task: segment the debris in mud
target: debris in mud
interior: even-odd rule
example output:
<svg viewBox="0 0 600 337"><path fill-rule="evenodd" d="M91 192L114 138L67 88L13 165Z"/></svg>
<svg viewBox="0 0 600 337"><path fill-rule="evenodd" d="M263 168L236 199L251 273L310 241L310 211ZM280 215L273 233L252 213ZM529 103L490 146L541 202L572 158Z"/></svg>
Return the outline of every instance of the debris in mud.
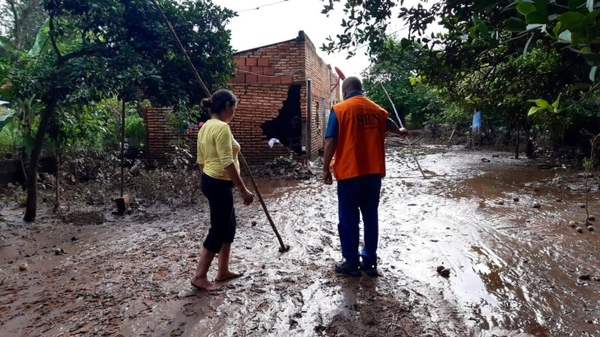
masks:
<svg viewBox="0 0 600 337"><path fill-rule="evenodd" d="M504 201L502 200L498 200L497 199L496 204L500 205L504 205Z"/></svg>
<svg viewBox="0 0 600 337"><path fill-rule="evenodd" d="M484 162L490 162L490 160L486 158L482 158L481 161Z"/></svg>
<svg viewBox="0 0 600 337"><path fill-rule="evenodd" d="M19 265L19 271L27 271L29 267L27 263L23 263Z"/></svg>
<svg viewBox="0 0 600 337"><path fill-rule="evenodd" d="M540 208L541 206L542 205L538 202L534 202L533 207L534 208Z"/></svg>
<svg viewBox="0 0 600 337"><path fill-rule="evenodd" d="M583 233L583 228L581 227L577 227L576 230L578 233Z"/></svg>
<svg viewBox="0 0 600 337"><path fill-rule="evenodd" d="M592 226L587 226L588 231L594 231L594 227Z"/></svg>
<svg viewBox="0 0 600 337"><path fill-rule="evenodd" d="M56 246L53 250L54 254L57 255L61 255L67 253L64 250L64 249L57 247Z"/></svg>
<svg viewBox="0 0 600 337"><path fill-rule="evenodd" d="M441 276L447 278L450 276L450 269L446 268L442 265L439 265L436 269L437 273Z"/></svg>
<svg viewBox="0 0 600 337"><path fill-rule="evenodd" d="M568 226L572 228L575 228L577 225L575 221L572 220L568 222Z"/></svg>
<svg viewBox="0 0 600 337"><path fill-rule="evenodd" d="M92 224L99 225L104 223L105 219L102 213L95 211L76 211L69 213L62 216L62 221L66 223L72 223L75 225L88 225Z"/></svg>
<svg viewBox="0 0 600 337"><path fill-rule="evenodd" d="M254 226L258 225L257 224L257 222L253 220L252 222L251 220L251 225Z"/></svg>
<svg viewBox="0 0 600 337"><path fill-rule="evenodd" d="M582 274L580 275L579 275L578 279L581 280L590 280L591 278L590 274Z"/></svg>
<svg viewBox="0 0 600 337"><path fill-rule="evenodd" d="M263 178L268 177L273 178L293 180L298 180L309 179L314 176L314 174L307 165L301 164L292 152L289 156L281 156L267 163L261 168L256 167L256 176Z"/></svg>
<svg viewBox="0 0 600 337"><path fill-rule="evenodd" d="M520 199L518 197L514 197L513 200L515 202L519 202Z"/></svg>
<svg viewBox="0 0 600 337"><path fill-rule="evenodd" d="M587 219L589 221L595 221L595 216L593 215L589 215Z"/></svg>

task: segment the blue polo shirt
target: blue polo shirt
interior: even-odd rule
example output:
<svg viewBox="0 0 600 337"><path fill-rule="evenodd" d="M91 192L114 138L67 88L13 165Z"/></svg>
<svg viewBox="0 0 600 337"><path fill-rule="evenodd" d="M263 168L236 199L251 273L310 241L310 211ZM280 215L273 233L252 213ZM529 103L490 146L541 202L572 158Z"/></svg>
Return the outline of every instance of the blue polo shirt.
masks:
<svg viewBox="0 0 600 337"><path fill-rule="evenodd" d="M339 130L339 124L334 109L332 108L330 113L327 127L325 135L325 138L337 138ZM353 91L348 94L344 99L345 100L357 96L362 96L364 95L362 91ZM387 127L386 130L388 130L395 125L395 122L389 118L388 118L386 122Z"/></svg>

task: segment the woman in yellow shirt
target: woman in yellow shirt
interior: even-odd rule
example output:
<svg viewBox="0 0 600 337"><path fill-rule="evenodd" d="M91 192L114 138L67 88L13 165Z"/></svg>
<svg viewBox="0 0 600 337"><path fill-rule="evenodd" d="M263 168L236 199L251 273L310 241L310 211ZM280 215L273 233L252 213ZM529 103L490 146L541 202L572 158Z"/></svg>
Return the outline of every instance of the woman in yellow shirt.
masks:
<svg viewBox="0 0 600 337"><path fill-rule="evenodd" d="M207 279L207 273L214 257L218 252L218 270L215 281L222 281L241 276L240 274L229 270L229 262L231 246L235 235L236 221L233 198L233 186L239 191L245 205L252 204L254 196L246 187L240 176L238 156L240 149L240 145L233 137L229 125L235 114L237 99L230 90L219 90L212 95L210 99L204 99L202 105L211 111L211 118L201 128L198 134L197 151L197 160L201 173L201 190L209 201L211 226L203 245L198 266L194 276L191 280L191 285L197 289L206 290L215 290L219 287Z"/></svg>

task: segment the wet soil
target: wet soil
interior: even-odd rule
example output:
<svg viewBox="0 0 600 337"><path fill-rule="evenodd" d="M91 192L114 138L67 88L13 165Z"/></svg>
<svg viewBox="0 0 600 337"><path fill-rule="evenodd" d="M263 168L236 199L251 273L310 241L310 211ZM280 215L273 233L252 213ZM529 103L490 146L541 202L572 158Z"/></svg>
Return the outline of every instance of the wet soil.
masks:
<svg viewBox="0 0 600 337"><path fill-rule="evenodd" d="M569 220L585 224L585 177L571 169L540 169L536 161L512 159L510 154L421 145L414 149L428 179L423 179L408 148L389 148L388 177L384 178L380 207L380 278L350 278L334 273L333 264L341 259L337 229L336 187L322 185L318 176L304 181L262 180L258 182L270 213L290 252L279 253L278 243L259 203L237 207L239 229L233 248L232 269L244 272L244 276L221 284L221 291L195 292L189 285L208 226L208 207L203 200L191 207L153 206L122 217L112 215L110 207L73 206L69 217L59 217L42 207L37 223L21 223L22 210L7 202L0 211L0 336L451 336L600 336L600 241L597 233L583 226L581 234L568 225ZM600 209L597 177L588 179L590 213ZM450 270L450 277L443 277L435 270L440 265ZM209 278L217 273L213 265Z"/></svg>

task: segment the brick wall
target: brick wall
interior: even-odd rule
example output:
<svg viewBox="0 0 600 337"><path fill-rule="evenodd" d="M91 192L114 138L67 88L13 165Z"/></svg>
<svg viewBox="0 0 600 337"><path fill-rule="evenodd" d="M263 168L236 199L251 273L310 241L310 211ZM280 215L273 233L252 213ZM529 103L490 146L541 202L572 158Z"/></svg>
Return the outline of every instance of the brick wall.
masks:
<svg viewBox="0 0 600 337"><path fill-rule="evenodd" d="M319 150L324 146L324 138L326 127L326 123L332 106L336 103L340 101L340 91L338 86L332 92L333 86L338 82L338 75L333 71L331 66L327 64L318 56L316 48L307 36L305 47L306 77L310 80L311 90L311 98L310 107L311 117L310 121L311 129L310 136L311 142L311 146L310 150L314 158Z"/></svg>
<svg viewBox="0 0 600 337"><path fill-rule="evenodd" d="M271 149L267 146L268 139L260 126L277 118L287 98L288 92L292 85L300 85L300 113L304 127L301 141L306 150L310 152L311 157L315 157L319 149L323 147L323 137L325 129L323 106L328 112L332 103L339 101L339 90L331 92L332 85L337 82L337 76L332 70L317 54L316 47L301 30L295 39L240 52L235 55L237 70L231 82L232 90L240 100L235 118L231 125L235 137L241 144L247 160L255 164L261 164L283 154L287 154L288 150L278 147ZM310 80L312 97L311 102L307 102L308 88L307 80ZM309 103L311 107L311 117L309 122L307 116ZM311 131L306 134L306 125L311 125Z"/></svg>
<svg viewBox="0 0 600 337"><path fill-rule="evenodd" d="M177 131L168 125L167 120L167 115L173 110L169 108L157 108L153 107L144 109L146 131L146 142L145 147L146 157L150 163L156 162L160 164L166 164L169 159L167 154L172 152L173 148L170 143L178 139ZM187 133L183 136L194 155L196 151L197 128L194 128L191 132Z"/></svg>
<svg viewBox="0 0 600 337"><path fill-rule="evenodd" d="M235 139L240 143L242 152L247 161L251 164L263 164L279 156L289 154L288 150L279 145L269 148L268 143L269 139L263 134L261 124L276 117L283 104L286 99L288 91L288 85L260 84L245 85L233 84L232 89L239 101L234 119L230 125Z"/></svg>
<svg viewBox="0 0 600 337"><path fill-rule="evenodd" d="M297 37L293 39L236 53L234 59L237 65L236 71L229 84L239 101L235 117L231 124L232 133L241 145L244 156L250 164L263 164L279 156L288 154L290 150L279 145L271 149L268 145L269 138L265 133L265 126L273 124L290 105L298 104L300 108L298 112L300 121L303 125L302 132L298 131L298 139L309 153L310 157L314 158L323 146L323 138L328 112L333 104L339 101L339 87L332 93L331 88L338 80L337 74L318 56L315 46L301 30ZM166 124L166 115L170 109L153 108L146 111L146 121L147 131L146 152L149 159L161 162L166 162L165 154L172 150L168 143L177 138L176 133ZM187 137L195 154L197 129ZM288 97L293 89L297 90L300 86L300 97L298 103L294 95L293 100ZM308 82L310 82L311 102L307 102L308 90ZM295 128L292 130L290 137L296 138ZM310 104L310 120L307 118ZM311 131L306 131L306 126L310 126Z"/></svg>

